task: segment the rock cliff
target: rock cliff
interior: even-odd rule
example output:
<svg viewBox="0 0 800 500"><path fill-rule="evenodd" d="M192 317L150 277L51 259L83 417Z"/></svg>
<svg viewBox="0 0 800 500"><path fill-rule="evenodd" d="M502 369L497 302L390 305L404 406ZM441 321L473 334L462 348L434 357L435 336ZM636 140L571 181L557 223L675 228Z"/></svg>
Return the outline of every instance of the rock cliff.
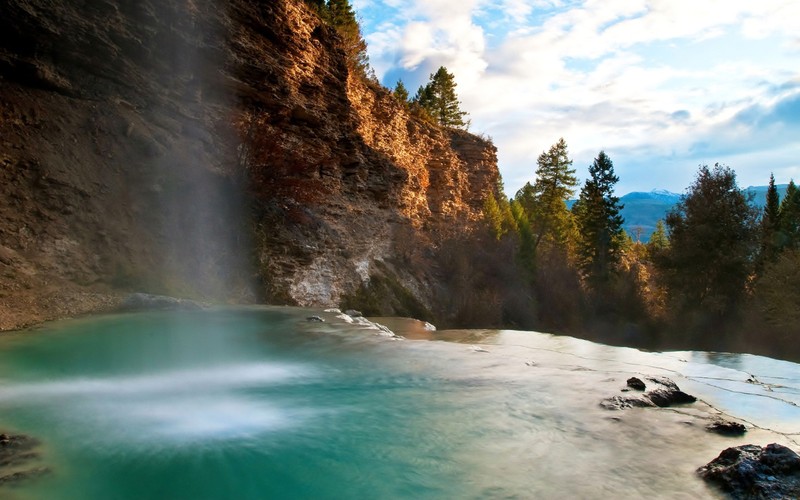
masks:
<svg viewBox="0 0 800 500"><path fill-rule="evenodd" d="M144 291L232 302L263 300L304 305L335 305L376 279L388 281L395 292L429 304L436 300L436 270L432 258L438 240L470 230L477 220L486 194L498 179L494 146L466 132L443 130L416 118L384 88L349 72L338 35L299 0L250 1L240 0L85 0L79 1L9 0L0 21L0 329L110 305L118 291Z"/></svg>

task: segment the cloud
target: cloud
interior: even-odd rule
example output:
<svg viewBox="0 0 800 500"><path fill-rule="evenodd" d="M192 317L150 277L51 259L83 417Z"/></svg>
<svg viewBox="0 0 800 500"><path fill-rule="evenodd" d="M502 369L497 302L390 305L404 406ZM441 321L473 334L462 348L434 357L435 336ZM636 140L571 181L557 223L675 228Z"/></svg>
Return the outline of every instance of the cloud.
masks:
<svg viewBox="0 0 800 500"><path fill-rule="evenodd" d="M690 182L698 160L718 161L710 155L726 156L731 167L751 171L756 184L755 157L759 152L780 163L786 173L800 168L797 141L788 137L800 121L800 71L796 65L800 27L800 3L778 0L560 0L415 0L398 5L365 8L381 21L369 23L370 54L379 76L391 77L390 86L401 76L411 89L427 80L427 75L442 64L455 74L464 109L470 112L474 129L490 134L498 145L501 170L510 192L533 177L536 157L562 136L566 138L580 175L601 148L614 158L621 184L639 190L661 187L679 191ZM690 172L684 179L674 174Z"/></svg>

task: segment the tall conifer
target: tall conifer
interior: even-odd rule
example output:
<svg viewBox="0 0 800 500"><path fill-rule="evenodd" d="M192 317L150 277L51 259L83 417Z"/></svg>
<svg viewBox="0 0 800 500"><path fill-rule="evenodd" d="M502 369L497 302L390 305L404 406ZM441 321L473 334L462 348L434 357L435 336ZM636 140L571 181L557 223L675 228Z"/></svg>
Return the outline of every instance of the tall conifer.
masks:
<svg viewBox="0 0 800 500"><path fill-rule="evenodd" d="M589 177L581 190L579 199L573 208L579 232L578 243L579 264L584 274L594 286L607 281L611 269L619 260L623 239L623 219L620 212L623 207L619 202L619 198L613 195L614 186L620 179L614 174L613 162L602 150L589 168Z"/></svg>
<svg viewBox="0 0 800 500"><path fill-rule="evenodd" d="M407 104L409 99L409 93L402 80L398 80L393 93L398 100L403 104Z"/></svg>
<svg viewBox="0 0 800 500"><path fill-rule="evenodd" d="M369 73L369 61L367 53L367 44L363 37L360 26L349 0L327 0L327 17L332 26L334 27L342 38L350 67L358 70L365 75Z"/></svg>
<svg viewBox="0 0 800 500"><path fill-rule="evenodd" d="M565 140L562 138L547 151L542 153L537 160L536 180L524 197L532 197L532 202L530 208L531 227L534 234L534 249L538 248L542 241L548 241L563 247L567 248L574 233L574 221L571 214L566 205L566 201L573 196L577 181Z"/></svg>
<svg viewBox="0 0 800 500"><path fill-rule="evenodd" d="M454 76L444 67L440 67L436 73L430 75L430 80L428 84L420 87L412 101L420 106L440 125L447 127L466 128L469 124L465 120L466 112L461 111L460 104L455 90L456 84Z"/></svg>
<svg viewBox="0 0 800 500"><path fill-rule="evenodd" d="M793 180L790 180L785 196L780 205L779 224L779 250L790 248L796 249L800 247L800 189L798 189Z"/></svg>
<svg viewBox="0 0 800 500"><path fill-rule="evenodd" d="M766 203L761 221L761 246L759 260L760 265L766 262L774 260L779 250L780 212L780 197L775 182L774 175L771 174L768 188L766 196Z"/></svg>

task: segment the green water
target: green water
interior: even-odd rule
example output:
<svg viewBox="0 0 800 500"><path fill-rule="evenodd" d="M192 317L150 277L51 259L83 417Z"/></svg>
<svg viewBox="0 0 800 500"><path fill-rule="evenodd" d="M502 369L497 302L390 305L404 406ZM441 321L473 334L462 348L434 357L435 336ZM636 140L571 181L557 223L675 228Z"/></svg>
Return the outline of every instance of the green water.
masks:
<svg viewBox="0 0 800 500"><path fill-rule="evenodd" d="M430 340L395 340L327 313L325 324L305 321L310 312L298 309L261 308L110 316L64 322L0 338L0 428L35 436L43 442L41 462L53 471L46 477L0 488L0 497L25 499L498 498L565 498L716 497L692 472L726 447L742 443L705 433L703 423L719 410L756 420L752 408L769 409L763 424L780 433L753 428L747 441L791 442L800 417L792 403L798 396L797 366L756 357L763 374L786 382L765 399L764 388L742 385L746 369L700 358L699 353L651 354L528 332L465 331L418 334ZM684 410L635 410L612 413L599 407L598 400L617 393L629 374L668 375L705 401ZM391 327L414 337L415 325L398 319Z"/></svg>

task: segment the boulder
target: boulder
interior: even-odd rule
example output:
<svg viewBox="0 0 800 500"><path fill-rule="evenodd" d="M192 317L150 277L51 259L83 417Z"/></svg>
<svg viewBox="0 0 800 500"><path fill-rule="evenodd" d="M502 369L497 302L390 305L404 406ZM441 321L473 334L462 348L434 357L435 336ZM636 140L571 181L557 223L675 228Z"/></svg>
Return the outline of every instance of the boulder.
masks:
<svg viewBox="0 0 800 500"><path fill-rule="evenodd" d="M710 432L728 436L739 436L744 435L747 431L746 427L741 423L727 420L717 420L706 426L706 429Z"/></svg>
<svg viewBox="0 0 800 500"><path fill-rule="evenodd" d="M697 473L706 481L718 487L732 498L737 499L781 499L800 498L800 456L792 450L784 446L772 443L763 448L754 444L728 448L708 464L698 469Z"/></svg>
<svg viewBox="0 0 800 500"><path fill-rule="evenodd" d="M640 379L636 377L632 377L627 380L627 386L633 389L640 391L645 391L646 387L645 383Z"/></svg>
<svg viewBox="0 0 800 500"><path fill-rule="evenodd" d="M664 377L648 377L647 380L656 386L653 389L639 396L615 396L602 400L600 404L607 409L614 410L618 410L636 407L669 407L675 405L692 403L696 401L696 398L680 390L676 384L671 380ZM633 377L627 380L627 386L639 390L644 390L646 387L644 381L635 377ZM628 391L626 387L623 391Z"/></svg>

